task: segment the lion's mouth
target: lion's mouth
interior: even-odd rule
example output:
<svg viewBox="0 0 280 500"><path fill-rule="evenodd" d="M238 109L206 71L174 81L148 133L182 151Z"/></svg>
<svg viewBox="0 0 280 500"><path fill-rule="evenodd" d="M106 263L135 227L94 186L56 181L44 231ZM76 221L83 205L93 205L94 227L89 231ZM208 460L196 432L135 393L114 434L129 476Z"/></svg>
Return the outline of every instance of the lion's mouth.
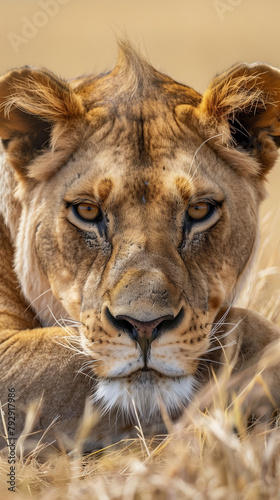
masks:
<svg viewBox="0 0 280 500"><path fill-rule="evenodd" d="M160 380L168 379L173 380L178 380L183 379L189 376L186 374L178 373L178 370L175 371L175 373L167 373L153 369L151 369L146 366L142 368L136 370L128 375L121 375L106 377L106 380L126 380L130 382L136 383L147 382L152 382L156 383Z"/></svg>

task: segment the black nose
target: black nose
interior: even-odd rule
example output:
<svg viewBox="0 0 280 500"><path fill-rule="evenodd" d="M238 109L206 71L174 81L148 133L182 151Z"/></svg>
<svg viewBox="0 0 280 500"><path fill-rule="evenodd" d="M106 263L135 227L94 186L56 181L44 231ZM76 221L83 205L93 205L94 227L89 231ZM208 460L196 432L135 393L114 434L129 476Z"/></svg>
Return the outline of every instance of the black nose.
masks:
<svg viewBox="0 0 280 500"><path fill-rule="evenodd" d="M121 315L113 316L108 308L106 308L106 317L114 328L119 331L123 331L129 335L129 337L138 343L146 357L147 354L152 342L164 332L171 331L178 327L183 320L184 316L183 307L175 317L171 314L159 317L151 321L145 322L140 321L128 315Z"/></svg>
<svg viewBox="0 0 280 500"><path fill-rule="evenodd" d="M139 344L145 356L147 354L152 342L162 334L163 332L172 330L177 327L182 320L184 314L182 308L175 318L172 314L159 317L151 321L145 322L139 321L139 320L127 315L117 315L115 318L111 313L107 307L106 314L107 319L116 330L123 331Z"/></svg>
<svg viewBox="0 0 280 500"><path fill-rule="evenodd" d="M115 318L117 322L125 323L126 328L125 329L129 336L138 343L145 356L146 356L152 342L160 335L163 324L165 321L169 321L173 319L173 316L169 315L163 316L155 319L155 320L147 322L142 322L135 319L129 316L123 315L119 315Z"/></svg>

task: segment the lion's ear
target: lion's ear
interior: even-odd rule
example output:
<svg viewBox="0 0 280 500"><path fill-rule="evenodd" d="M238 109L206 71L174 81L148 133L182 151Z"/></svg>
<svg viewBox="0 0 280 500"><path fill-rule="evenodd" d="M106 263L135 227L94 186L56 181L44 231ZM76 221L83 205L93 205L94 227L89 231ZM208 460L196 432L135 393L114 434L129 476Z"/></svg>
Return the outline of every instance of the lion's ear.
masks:
<svg viewBox="0 0 280 500"><path fill-rule="evenodd" d="M199 115L204 118L204 123L208 123L210 127L218 133L221 132L223 136L223 142L252 159L256 160L255 169L259 176L266 174L274 164L278 154L278 147L280 147L280 71L268 65L256 63L250 65L243 63L233 67L225 73L215 78L210 86L206 91L199 106Z"/></svg>
<svg viewBox="0 0 280 500"><path fill-rule="evenodd" d="M21 178L29 177L41 180L48 177L64 163L73 151L79 140L78 136L78 128L71 127L71 123L76 122L84 117L83 105L68 83L56 77L50 72L43 70L37 70L26 67L19 70L14 70L0 78L0 133L9 161L16 170ZM50 156L49 161L46 155Z"/></svg>

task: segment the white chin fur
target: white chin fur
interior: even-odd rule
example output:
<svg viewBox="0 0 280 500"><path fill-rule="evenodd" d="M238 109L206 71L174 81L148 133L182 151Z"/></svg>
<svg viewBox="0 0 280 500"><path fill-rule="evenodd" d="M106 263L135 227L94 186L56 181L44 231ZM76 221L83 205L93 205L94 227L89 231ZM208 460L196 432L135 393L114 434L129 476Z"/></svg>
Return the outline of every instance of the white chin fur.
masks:
<svg viewBox="0 0 280 500"><path fill-rule="evenodd" d="M111 379L99 379L93 398L94 403L100 405L104 413L116 410L126 419L135 419L136 411L138 416L143 423L147 423L160 416L160 408L159 404L163 404L170 415L176 414L184 408L190 401L194 392L197 382L193 376L173 378L163 377L158 378L150 374L145 374L133 381L125 378Z"/></svg>

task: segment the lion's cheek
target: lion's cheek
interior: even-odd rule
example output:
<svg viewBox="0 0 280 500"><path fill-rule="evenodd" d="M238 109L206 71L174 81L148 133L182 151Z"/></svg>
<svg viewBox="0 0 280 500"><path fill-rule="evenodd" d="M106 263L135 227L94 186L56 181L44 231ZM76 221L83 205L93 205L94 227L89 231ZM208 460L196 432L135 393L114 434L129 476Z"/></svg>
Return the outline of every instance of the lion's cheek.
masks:
<svg viewBox="0 0 280 500"><path fill-rule="evenodd" d="M210 322L213 319L218 311L226 301L226 300L231 299L232 295L236 282L236 274L234 273L232 265L228 265L225 263L223 263L222 267L218 273L213 277L211 277L211 281L209 286L208 309L210 318Z"/></svg>
<svg viewBox="0 0 280 500"><path fill-rule="evenodd" d="M151 347L151 355L148 365L149 369L153 369L160 372L164 369L166 375L172 376L172 370L176 371L177 376L181 370L181 375L192 375L196 372L201 356L205 354L209 348L210 342L210 331L211 327L209 326L208 331L204 330L204 332L197 328L196 331L190 332L184 338L180 338L173 336L166 336L166 338L155 340ZM171 373L167 373L169 369Z"/></svg>
<svg viewBox="0 0 280 500"><path fill-rule="evenodd" d="M81 290L80 285L76 283L73 276L71 272L64 268L61 272L55 273L51 273L48 277L51 287L52 291L54 295L59 301L63 306L71 318L80 321L81 299Z"/></svg>

